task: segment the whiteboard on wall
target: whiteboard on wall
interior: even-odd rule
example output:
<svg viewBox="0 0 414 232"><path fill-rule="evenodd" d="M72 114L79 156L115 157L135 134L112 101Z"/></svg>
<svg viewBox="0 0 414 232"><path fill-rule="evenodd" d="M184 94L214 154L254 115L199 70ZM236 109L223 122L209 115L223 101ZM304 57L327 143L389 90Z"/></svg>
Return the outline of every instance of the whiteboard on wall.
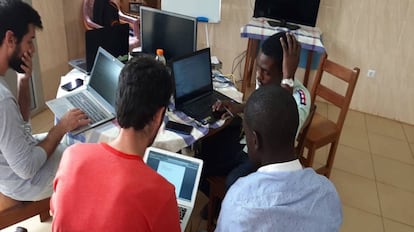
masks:
<svg viewBox="0 0 414 232"><path fill-rule="evenodd" d="M221 0L161 0L161 9L167 11L181 14L194 17L204 17L208 18L208 22L213 23L217 23L220 21L221 13Z"/></svg>

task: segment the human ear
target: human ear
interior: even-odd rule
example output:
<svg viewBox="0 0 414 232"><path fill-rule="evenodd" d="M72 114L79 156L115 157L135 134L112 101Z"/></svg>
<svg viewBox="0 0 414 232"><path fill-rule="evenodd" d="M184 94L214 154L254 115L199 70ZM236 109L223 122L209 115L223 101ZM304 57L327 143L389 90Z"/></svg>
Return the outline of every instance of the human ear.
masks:
<svg viewBox="0 0 414 232"><path fill-rule="evenodd" d="M8 45L9 46L14 46L16 41L16 39L13 32L11 30L7 30L5 35L4 40Z"/></svg>
<svg viewBox="0 0 414 232"><path fill-rule="evenodd" d="M252 137L254 149L257 150L261 149L261 145L262 143L260 134L255 131L252 131Z"/></svg>

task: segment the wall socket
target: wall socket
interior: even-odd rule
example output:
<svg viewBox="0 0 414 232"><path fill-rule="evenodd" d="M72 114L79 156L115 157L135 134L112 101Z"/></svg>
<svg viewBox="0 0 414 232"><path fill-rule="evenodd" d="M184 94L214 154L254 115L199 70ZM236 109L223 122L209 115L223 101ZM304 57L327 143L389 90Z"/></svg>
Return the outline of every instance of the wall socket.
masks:
<svg viewBox="0 0 414 232"><path fill-rule="evenodd" d="M367 77L374 78L376 74L376 70L369 69L367 72Z"/></svg>

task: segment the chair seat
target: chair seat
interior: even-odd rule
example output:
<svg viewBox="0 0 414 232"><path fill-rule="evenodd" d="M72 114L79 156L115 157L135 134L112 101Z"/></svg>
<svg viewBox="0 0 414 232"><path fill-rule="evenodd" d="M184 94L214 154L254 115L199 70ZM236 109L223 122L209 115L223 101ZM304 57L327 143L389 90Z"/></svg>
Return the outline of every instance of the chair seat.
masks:
<svg viewBox="0 0 414 232"><path fill-rule="evenodd" d="M339 131L336 124L333 122L324 117L317 113L315 113L305 140L305 147L309 147L311 144L317 148L318 148L327 144L332 143L330 142L335 141L339 133Z"/></svg>
<svg viewBox="0 0 414 232"><path fill-rule="evenodd" d="M40 215L40 221L43 222L50 218L49 210L49 206L50 198L38 201L30 202L23 202L14 200L0 193L0 230L14 224L32 217L38 214Z"/></svg>

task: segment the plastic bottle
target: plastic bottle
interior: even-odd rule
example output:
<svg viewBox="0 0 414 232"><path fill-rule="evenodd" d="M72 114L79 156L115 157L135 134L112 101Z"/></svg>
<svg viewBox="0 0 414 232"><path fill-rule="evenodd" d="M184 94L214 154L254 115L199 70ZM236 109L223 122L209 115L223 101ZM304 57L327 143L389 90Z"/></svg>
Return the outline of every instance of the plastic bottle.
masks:
<svg viewBox="0 0 414 232"><path fill-rule="evenodd" d="M164 52L163 49L157 49L156 52L156 60L164 64L165 66L166 64L166 60L164 56Z"/></svg>

